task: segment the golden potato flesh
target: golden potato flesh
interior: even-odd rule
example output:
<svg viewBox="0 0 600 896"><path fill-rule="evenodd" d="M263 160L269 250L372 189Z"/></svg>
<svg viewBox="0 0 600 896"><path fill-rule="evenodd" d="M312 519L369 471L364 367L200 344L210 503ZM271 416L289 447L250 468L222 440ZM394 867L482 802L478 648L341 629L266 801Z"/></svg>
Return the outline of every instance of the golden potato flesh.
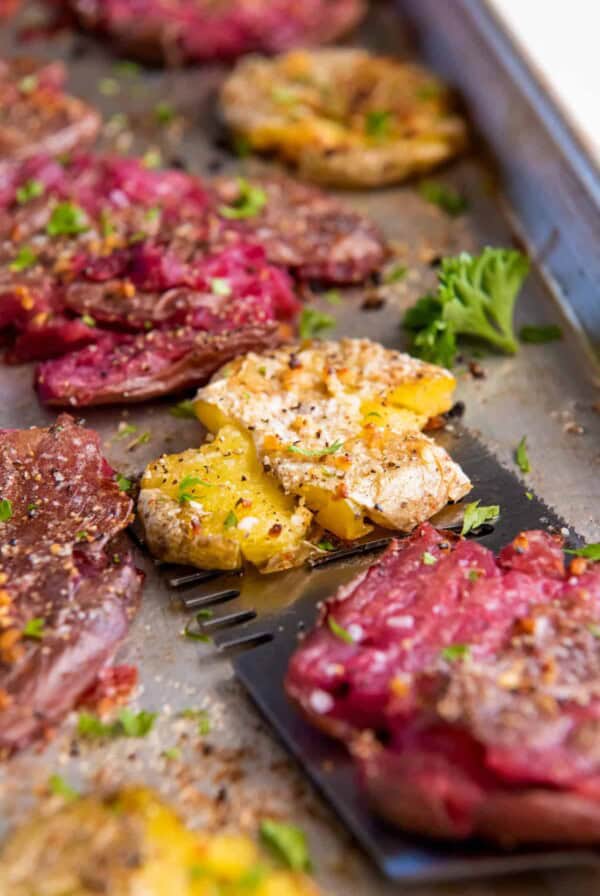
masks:
<svg viewBox="0 0 600 896"><path fill-rule="evenodd" d="M244 559L266 571L285 568L299 563L307 551L305 539L312 520L311 512L293 497L285 494L275 479L263 470L250 436L234 426L223 426L212 442L176 455L165 455L149 465L143 475L138 503L138 512L149 548L155 556L168 562L187 563L204 568L233 569L240 567Z"/></svg>
<svg viewBox="0 0 600 896"><path fill-rule="evenodd" d="M258 151L274 151L296 166L304 177L320 182L342 186L371 187L400 181L410 176L428 171L458 153L466 143L466 124L453 110L448 90L435 76L420 66L370 54L364 50L336 48L310 51L298 50L270 59L253 56L239 62L222 87L221 104L225 118L233 132L244 137Z"/></svg>
<svg viewBox="0 0 600 896"><path fill-rule="evenodd" d="M15 896L94 896L101 893L117 896L215 896L224 892L229 896L248 896L250 880L252 896L317 896L316 887L303 875L274 868L250 838L233 834L207 836L187 829L175 813L147 789L131 789L108 799L81 798L52 812L40 812L9 838L0 857L0 893Z"/></svg>
<svg viewBox="0 0 600 896"><path fill-rule="evenodd" d="M284 347L262 355L249 354L230 363L196 397L196 415L213 432L232 424L250 434L259 457L289 494L303 498L321 526L349 541L369 532L371 520L385 527L408 531L441 509L450 500L458 500L471 489L469 480L444 449L420 431L428 419L450 408L455 381L449 372L365 340L344 339L339 342L319 342Z"/></svg>

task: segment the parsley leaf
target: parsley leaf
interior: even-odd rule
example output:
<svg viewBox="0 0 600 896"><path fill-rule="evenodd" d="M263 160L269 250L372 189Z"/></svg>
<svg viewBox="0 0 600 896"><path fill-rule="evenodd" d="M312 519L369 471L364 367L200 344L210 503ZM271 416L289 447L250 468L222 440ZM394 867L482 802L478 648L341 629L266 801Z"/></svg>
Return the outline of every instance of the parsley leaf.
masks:
<svg viewBox="0 0 600 896"><path fill-rule="evenodd" d="M237 526L238 522L238 518L233 510L230 510L225 519L223 525L225 529L231 528Z"/></svg>
<svg viewBox="0 0 600 896"><path fill-rule="evenodd" d="M36 640L42 640L44 636L45 620L39 617L35 617L27 621L22 630L22 635L24 637Z"/></svg>
<svg viewBox="0 0 600 896"><path fill-rule="evenodd" d="M183 504L194 500L194 495L189 491L198 485L210 488L211 484L198 477L189 474L180 481L178 489L178 496L179 502Z"/></svg>
<svg viewBox="0 0 600 896"><path fill-rule="evenodd" d="M181 758L181 752L180 748L176 747L165 748L162 752L162 757L169 760L176 761Z"/></svg>
<svg viewBox="0 0 600 896"><path fill-rule="evenodd" d="M330 552L336 550L336 546L332 542L328 540L322 540L317 543L317 547L321 550Z"/></svg>
<svg viewBox="0 0 600 896"><path fill-rule="evenodd" d="M591 543L576 549L566 549L565 553L591 560L593 562L600 562L600 543Z"/></svg>
<svg viewBox="0 0 600 896"><path fill-rule="evenodd" d="M465 535L477 528L486 522L497 519L500 514L500 505L480 506L480 500L465 505L461 535Z"/></svg>
<svg viewBox="0 0 600 896"><path fill-rule="evenodd" d="M0 501L0 523L9 521L13 517L12 505L11 501L3 497Z"/></svg>
<svg viewBox="0 0 600 896"><path fill-rule="evenodd" d="M550 324L548 325L524 325L519 332L519 338L521 342L532 344L542 344L562 339L562 330L559 325Z"/></svg>
<svg viewBox="0 0 600 896"><path fill-rule="evenodd" d="M424 564L429 566L437 564L437 559L434 555L427 551L425 551L422 556L422 560Z"/></svg>
<svg viewBox="0 0 600 896"><path fill-rule="evenodd" d="M117 435L117 439L123 439L137 432L137 426L134 424L129 424L121 423L118 428Z"/></svg>
<svg viewBox="0 0 600 896"><path fill-rule="evenodd" d="M213 278L210 282L211 290L216 296L227 297L232 294L232 288L228 278Z"/></svg>
<svg viewBox="0 0 600 896"><path fill-rule="evenodd" d="M515 460L522 473L529 473L531 469L530 462L528 457L526 440L526 436L523 436L518 445L515 451Z"/></svg>
<svg viewBox="0 0 600 896"><path fill-rule="evenodd" d="M175 117L175 110L166 102L162 101L157 104L154 110L154 117L158 124L165 125L171 123Z"/></svg>
<svg viewBox="0 0 600 896"><path fill-rule="evenodd" d="M38 257L31 247L27 246L22 246L13 261L9 265L9 270L16 272L22 271L34 265L37 261Z"/></svg>
<svg viewBox="0 0 600 896"><path fill-rule="evenodd" d="M29 179L16 190L16 199L19 204L24 204L43 195L45 191L45 187L43 183L36 179Z"/></svg>
<svg viewBox="0 0 600 896"><path fill-rule="evenodd" d="M454 644L446 647L441 650L441 654L442 658L450 662L451 662L468 657L470 652L470 646L467 644Z"/></svg>
<svg viewBox="0 0 600 896"><path fill-rule="evenodd" d="M115 478L118 486L121 491L127 492L131 489L132 481L121 474L117 474Z"/></svg>
<svg viewBox="0 0 600 896"><path fill-rule="evenodd" d="M457 350L457 336L466 336L480 339L499 351L513 355L518 348L514 333L512 320L516 298L529 269L529 263L525 256L516 250L487 248L476 257L463 252L460 256L442 259L437 293L423 296L404 316L403 326L412 333L412 348L417 355L425 360L449 367L453 365Z"/></svg>
<svg viewBox="0 0 600 896"><path fill-rule="evenodd" d="M309 339L318 338L318 335L324 331L335 327L336 321L334 317L317 309L305 307L302 311L299 320L299 334L301 339Z"/></svg>
<svg viewBox="0 0 600 896"><path fill-rule="evenodd" d="M75 204L69 201L65 201L57 204L54 208L46 228L48 236L73 235L78 235L88 230L89 226L87 216L84 210Z"/></svg>
<svg viewBox="0 0 600 896"><path fill-rule="evenodd" d="M57 774L52 774L48 781L48 785L50 792L54 795L62 797L66 801L73 801L78 799L80 795L64 778Z"/></svg>
<svg viewBox="0 0 600 896"><path fill-rule="evenodd" d="M431 204L436 205L451 217L457 217L464 213L468 208L468 202L464 196L454 189L440 182L429 180L423 180L419 185L419 192L422 198Z"/></svg>
<svg viewBox="0 0 600 896"><path fill-rule="evenodd" d="M228 219L245 219L253 217L259 214L267 203L267 196L265 192L262 188L255 186L245 179L241 177L237 179L238 189L238 198L230 205L221 205L218 210L220 215Z"/></svg>
<svg viewBox="0 0 600 896"><path fill-rule="evenodd" d="M209 714L206 710L188 709L184 709L178 714L182 718L189 718L197 721L198 725L198 732L201 736L205 736L211 732L211 723Z"/></svg>
<svg viewBox="0 0 600 896"><path fill-rule="evenodd" d="M377 139L383 139L389 136L392 120L391 112L384 110L370 110L365 117L365 133L370 137Z"/></svg>
<svg viewBox="0 0 600 896"><path fill-rule="evenodd" d="M342 301L341 295L339 289L331 289L323 293L323 298L330 304L334 306L340 305Z"/></svg>
<svg viewBox="0 0 600 896"><path fill-rule="evenodd" d="M89 327L96 327L96 321L90 314L84 313L81 318L82 323Z"/></svg>
<svg viewBox="0 0 600 896"><path fill-rule="evenodd" d="M404 264L396 264L384 272L383 277L384 284L390 284L402 281L406 276L408 269Z"/></svg>
<svg viewBox="0 0 600 896"><path fill-rule="evenodd" d="M183 400L170 408L169 413L176 418L197 419L194 408L196 403L192 400Z"/></svg>
<svg viewBox="0 0 600 896"><path fill-rule="evenodd" d="M348 644L354 644L355 642L349 631L348 631L336 621L331 614L327 618L328 626L332 633L341 640Z"/></svg>
<svg viewBox="0 0 600 896"><path fill-rule="evenodd" d="M127 737L141 738L146 736L153 727L157 714L143 710L137 713L128 708L123 708L115 721L106 723L90 712L80 712L78 719L77 732L81 736L89 739Z"/></svg>
<svg viewBox="0 0 600 896"><path fill-rule="evenodd" d="M287 447L287 451L293 453L306 457L319 457L336 453L343 447L344 443L343 441L336 441L330 445L330 446L318 449L310 450L312 449L304 449L296 445L290 445Z"/></svg>
<svg viewBox="0 0 600 896"><path fill-rule="evenodd" d="M292 870L300 872L306 872L311 870L311 864L306 837L303 831L297 826L277 821L273 819L264 819L260 826L260 836L265 845Z"/></svg>

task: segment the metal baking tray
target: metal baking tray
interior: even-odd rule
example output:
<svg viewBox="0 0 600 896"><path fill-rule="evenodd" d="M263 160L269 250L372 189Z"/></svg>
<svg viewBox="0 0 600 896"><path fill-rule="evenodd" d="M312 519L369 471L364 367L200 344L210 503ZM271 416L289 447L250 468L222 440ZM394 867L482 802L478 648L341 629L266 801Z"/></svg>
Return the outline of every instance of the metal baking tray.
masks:
<svg viewBox="0 0 600 896"><path fill-rule="evenodd" d="M594 239L600 231L600 184L595 170L484 3L464 0L442 5L434 0L406 0L396 4L376 3L355 42L389 53L422 57L461 89L478 138L477 149L435 176L466 194L471 208L463 218L451 219L421 199L413 186L346 195L347 201L378 219L411 273L403 283L381 291L386 303L378 310L362 310L363 292L351 289L340 307L322 306L339 320L334 335L367 335L397 349L405 344L399 323L403 310L435 282L432 264L438 256L484 245L527 244L535 266L518 307L518 324L557 322L564 328L564 340L543 346L525 346L515 358L485 358L483 380L460 368L458 396L466 405L465 424L510 468L515 444L527 433L533 470L522 487L535 492L586 539L599 540L600 481L599 351L600 347L600 263ZM193 824L251 827L264 812L291 817L309 832L318 883L333 896L397 892L374 871L278 745L235 680L229 653L181 639L187 617L179 591L166 586L163 574L140 553L147 575L144 606L118 659L138 665L142 686L137 705L160 712L156 727L145 741L115 741L103 747L75 743L72 722L63 726L45 752L29 751L7 763L0 773L0 827L24 816L52 773L59 772L76 786L111 786L131 780L158 787ZM106 116L105 144L127 152L159 147L166 163L185 164L194 172L265 168L259 161L239 162L225 149L213 94L225 71L219 66L165 72L117 66L108 46L81 35L62 32L22 46L15 39L17 29L41 13L27 3L18 20L0 31L0 52L64 59L69 66L71 90L96 104ZM108 458L124 473L138 473L150 458L197 444L203 434L199 424L170 416L168 401L85 413L87 423L101 433ZM359 558L310 575L297 571L268 579L248 578L236 606L254 608L263 616L314 596L321 582L322 595L353 575L369 558ZM521 875L509 881L466 882L459 891L468 895L594 892L595 871L583 868ZM31 389L31 367L0 368L0 427L45 424L53 417L40 407ZM213 729L201 744L177 712L191 706L208 710ZM131 449L115 435L122 419L151 434L150 442ZM154 124L153 108L164 99L182 116L166 129ZM236 659L239 669L256 662L275 672L267 645ZM160 755L176 742L183 758L174 766ZM449 892L430 882L426 893ZM579 852L577 862L592 861L591 854Z"/></svg>

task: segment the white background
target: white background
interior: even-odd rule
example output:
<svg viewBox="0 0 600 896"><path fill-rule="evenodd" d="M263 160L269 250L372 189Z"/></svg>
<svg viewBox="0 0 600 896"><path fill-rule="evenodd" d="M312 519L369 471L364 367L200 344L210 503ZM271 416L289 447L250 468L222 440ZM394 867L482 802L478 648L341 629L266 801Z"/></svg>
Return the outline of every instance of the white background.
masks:
<svg viewBox="0 0 600 896"><path fill-rule="evenodd" d="M502 17L525 51L525 55L542 76L548 88L553 92L576 129L600 162L600 0L489 0L490 4Z"/></svg>

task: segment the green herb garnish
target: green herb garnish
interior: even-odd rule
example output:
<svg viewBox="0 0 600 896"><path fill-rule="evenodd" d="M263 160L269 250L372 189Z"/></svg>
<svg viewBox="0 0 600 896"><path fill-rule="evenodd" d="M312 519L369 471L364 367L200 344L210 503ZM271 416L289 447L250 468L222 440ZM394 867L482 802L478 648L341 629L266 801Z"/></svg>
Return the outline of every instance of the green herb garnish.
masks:
<svg viewBox="0 0 600 896"><path fill-rule="evenodd" d="M48 235L52 236L71 235L77 235L87 231L89 228L87 216L84 210L75 204L69 201L65 201L56 205L53 210L46 229Z"/></svg>
<svg viewBox="0 0 600 896"><path fill-rule="evenodd" d="M455 217L459 216L465 212L468 208L468 202L464 196L454 189L440 182L429 180L424 180L419 185L419 192L422 198L428 202L437 206L450 216Z"/></svg>
<svg viewBox="0 0 600 896"><path fill-rule="evenodd" d="M287 451L293 453L306 457L318 457L335 454L343 447L344 443L343 441L336 441L327 447L318 449L303 449L302 447L295 445L290 445L287 447Z"/></svg>
<svg viewBox="0 0 600 896"><path fill-rule="evenodd" d="M353 644L355 643L354 639L348 630L346 629L337 622L331 614L327 618L328 626L332 633L341 640L348 644Z"/></svg>
<svg viewBox="0 0 600 896"><path fill-rule="evenodd" d="M457 337L464 336L480 339L499 351L513 355L518 347L513 328L513 312L517 296L529 269L529 263L525 256L515 250L488 248L476 257L466 253L442 260L437 293L423 296L406 314L402 325L412 333L412 350L422 359L448 367L453 365L457 352Z"/></svg>
<svg viewBox="0 0 600 896"><path fill-rule="evenodd" d="M116 62L114 68L117 73L127 76L136 77L140 72L140 65L134 61L126 60Z"/></svg>
<svg viewBox="0 0 600 896"><path fill-rule="evenodd" d="M189 474L180 481L178 489L178 499L181 504L189 503L195 497L190 490L191 489L198 485L209 488L212 487L211 484L198 477Z"/></svg>
<svg viewBox="0 0 600 896"><path fill-rule="evenodd" d="M318 541L317 546L320 550L327 551L331 552L336 550L336 546L332 542L328 540L323 540L319 542Z"/></svg>
<svg viewBox="0 0 600 896"><path fill-rule="evenodd" d="M487 522L498 518L500 514L500 505L480 506L480 500L465 505L461 535L465 535Z"/></svg>
<svg viewBox="0 0 600 896"><path fill-rule="evenodd" d="M90 314L84 313L81 318L82 323L89 327L96 327L96 321Z"/></svg>
<svg viewBox="0 0 600 896"><path fill-rule="evenodd" d="M600 543L591 543L576 549L565 549L565 553L580 557L596 562L600 562Z"/></svg>
<svg viewBox="0 0 600 896"><path fill-rule="evenodd" d="M207 618L203 614L204 611L199 611L188 621L183 631L183 635L186 639L207 643L211 641L210 636L196 629L191 627L195 624L200 625L203 618Z"/></svg>
<svg viewBox="0 0 600 896"><path fill-rule="evenodd" d="M437 559L434 555L427 551L422 554L422 560L424 564L429 566L437 564Z"/></svg>
<svg viewBox="0 0 600 896"><path fill-rule="evenodd" d="M23 77L20 81L18 87L20 92L26 95L30 94L36 90L39 84L39 80L36 74L30 74Z"/></svg>
<svg viewBox="0 0 600 896"><path fill-rule="evenodd" d="M392 116L389 111L381 110L370 110L365 117L365 133L370 137L378 139L383 139L389 136L392 120Z"/></svg>
<svg viewBox="0 0 600 896"><path fill-rule="evenodd" d="M383 279L385 284L390 284L402 281L406 276L408 269L405 265L397 264L384 272Z"/></svg>
<svg viewBox="0 0 600 896"><path fill-rule="evenodd" d="M128 708L123 708L115 721L106 723L90 712L81 712L78 718L77 731L79 735L90 739L123 737L142 738L146 736L153 727L157 714L143 710L137 713Z"/></svg>
<svg viewBox="0 0 600 896"><path fill-rule="evenodd" d="M173 416L178 418L193 419L197 419L194 408L196 403L192 400L183 400L170 408L169 413Z"/></svg>
<svg viewBox="0 0 600 896"><path fill-rule="evenodd" d="M162 757L169 760L175 761L181 759L181 750L177 747L170 747L172 748L167 748L162 751Z"/></svg>
<svg viewBox="0 0 600 896"><path fill-rule="evenodd" d="M38 257L31 247L24 246L21 247L14 260L9 265L9 270L16 272L20 272L27 269L37 263Z"/></svg>
<svg viewBox="0 0 600 896"><path fill-rule="evenodd" d="M101 94L108 97L115 96L120 93L120 84L115 79L106 77L100 80L98 84L98 88Z"/></svg>
<svg viewBox="0 0 600 896"><path fill-rule="evenodd" d="M225 278L213 278L210 282L211 290L216 296L226 297L230 296L232 292L232 288L229 280Z"/></svg>
<svg viewBox="0 0 600 896"><path fill-rule="evenodd" d="M424 84L423 84L417 89L416 94L417 99L424 101L435 99L439 97L441 90L440 85L435 82L429 82Z"/></svg>
<svg viewBox="0 0 600 896"><path fill-rule="evenodd" d="M48 788L53 795L59 796L66 801L73 801L79 798L80 795L64 778L57 774L52 774L48 781Z"/></svg>
<svg viewBox="0 0 600 896"><path fill-rule="evenodd" d="M16 199L19 204L25 204L30 201L43 195L45 191L45 187L43 183L36 179L29 179L16 190Z"/></svg>
<svg viewBox="0 0 600 896"><path fill-rule="evenodd" d="M134 424L121 424L118 429L117 434L117 439L123 439L130 435L132 435L137 432L137 426Z"/></svg>
<svg viewBox="0 0 600 896"><path fill-rule="evenodd" d="M178 714L182 718L187 718L197 721L198 725L198 732L201 736L205 736L209 734L211 730L211 723L208 711L188 708L183 710Z"/></svg>
<svg viewBox="0 0 600 896"><path fill-rule="evenodd" d="M265 845L271 849L273 853L291 869L300 872L307 872L311 870L311 864L306 837L303 831L297 826L277 821L273 819L264 819L260 826L260 836Z"/></svg>
<svg viewBox="0 0 600 896"><path fill-rule="evenodd" d="M320 311L314 308L305 307L302 311L299 320L299 334L301 339L309 339L318 338L319 334L336 326L336 322L335 318L328 314Z"/></svg>
<svg viewBox="0 0 600 896"><path fill-rule="evenodd" d="M531 469L530 462L528 456L527 449L526 436L523 436L518 445L515 451L515 460L522 473L529 473Z"/></svg>
<svg viewBox="0 0 600 896"><path fill-rule="evenodd" d="M220 215L228 219L245 219L253 217L259 214L267 203L267 195L263 189L253 185L244 178L237 178L238 192L238 196L234 202L230 205L221 205L218 210Z"/></svg>
<svg viewBox="0 0 600 896"><path fill-rule="evenodd" d="M478 580L483 574L482 570L476 569L470 569L468 575L469 581L474 582Z"/></svg>
<svg viewBox="0 0 600 896"><path fill-rule="evenodd" d="M592 634L594 638L600 638L600 625L592 623L587 625L588 631Z"/></svg>
<svg viewBox="0 0 600 896"><path fill-rule="evenodd" d="M132 485L132 481L121 474L117 474L115 478L117 484L120 490L126 492L130 490Z"/></svg>
<svg viewBox="0 0 600 896"><path fill-rule="evenodd" d="M562 339L562 330L559 325L550 324L548 325L524 325L519 332L519 340L524 343L535 344L542 344Z"/></svg>
<svg viewBox="0 0 600 896"><path fill-rule="evenodd" d="M446 647L441 650L441 654L442 658L450 662L451 662L468 657L470 650L470 646L467 644L454 644Z"/></svg>
<svg viewBox="0 0 600 896"><path fill-rule="evenodd" d="M89 540L88 539L88 534L87 530L79 530L76 534L75 539L76 537L76 541L80 542Z"/></svg>
<svg viewBox="0 0 600 896"><path fill-rule="evenodd" d="M225 529L231 528L237 526L238 522L238 518L233 510L230 510L225 519L223 525Z"/></svg>
<svg viewBox="0 0 600 896"><path fill-rule="evenodd" d="M149 169L156 169L161 167L162 163L162 156L159 150L155 149L148 149L142 158L142 161L145 167Z"/></svg>
<svg viewBox="0 0 600 896"><path fill-rule="evenodd" d="M38 640L42 640L45 634L45 619L37 617L27 621L22 630L23 637Z"/></svg>
<svg viewBox="0 0 600 896"><path fill-rule="evenodd" d="M154 118L159 124L164 125L171 123L175 117L175 111L168 103L163 101L158 103L154 109Z"/></svg>
<svg viewBox="0 0 600 896"><path fill-rule="evenodd" d="M330 304L334 306L340 305L342 301L342 298L339 290L335 289L331 289L323 293L323 298Z"/></svg>

